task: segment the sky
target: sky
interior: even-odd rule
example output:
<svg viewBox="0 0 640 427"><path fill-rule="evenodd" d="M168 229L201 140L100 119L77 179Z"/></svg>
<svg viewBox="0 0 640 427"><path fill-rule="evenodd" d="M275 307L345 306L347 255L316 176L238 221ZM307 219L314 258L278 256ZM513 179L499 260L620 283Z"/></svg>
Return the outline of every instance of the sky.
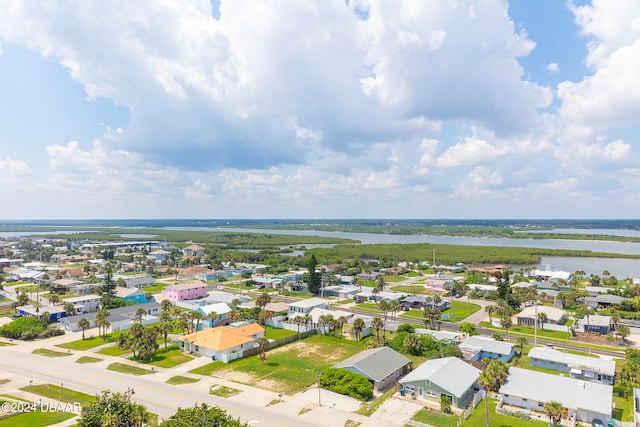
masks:
<svg viewBox="0 0 640 427"><path fill-rule="evenodd" d="M110 2L5 0L0 5L0 175L3 196L0 219L237 218L388 218L461 219L638 218L640 207L640 3L636 0L549 1L463 0L115 0Z"/></svg>

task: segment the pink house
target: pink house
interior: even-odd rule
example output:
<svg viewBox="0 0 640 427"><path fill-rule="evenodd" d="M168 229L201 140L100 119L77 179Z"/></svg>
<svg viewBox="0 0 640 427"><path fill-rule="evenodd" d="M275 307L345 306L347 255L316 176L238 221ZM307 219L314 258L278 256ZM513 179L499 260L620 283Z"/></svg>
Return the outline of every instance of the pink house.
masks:
<svg viewBox="0 0 640 427"><path fill-rule="evenodd" d="M190 282L168 285L162 292L162 298L172 301L190 300L205 297L207 296L207 285L200 281L190 281Z"/></svg>

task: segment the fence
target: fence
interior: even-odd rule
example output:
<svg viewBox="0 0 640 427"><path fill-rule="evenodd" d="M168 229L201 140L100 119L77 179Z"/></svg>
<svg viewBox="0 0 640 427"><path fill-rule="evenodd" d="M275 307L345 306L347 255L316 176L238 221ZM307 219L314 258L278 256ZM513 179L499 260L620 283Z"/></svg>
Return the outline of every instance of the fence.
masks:
<svg viewBox="0 0 640 427"><path fill-rule="evenodd" d="M270 342L268 350L278 347L308 336L316 334L316 330L311 330L306 332L300 333L298 337L298 335L293 335L276 340ZM242 352L235 353L237 356L230 360L234 360L241 357L248 357L257 354L259 354L261 350L257 347L253 347Z"/></svg>

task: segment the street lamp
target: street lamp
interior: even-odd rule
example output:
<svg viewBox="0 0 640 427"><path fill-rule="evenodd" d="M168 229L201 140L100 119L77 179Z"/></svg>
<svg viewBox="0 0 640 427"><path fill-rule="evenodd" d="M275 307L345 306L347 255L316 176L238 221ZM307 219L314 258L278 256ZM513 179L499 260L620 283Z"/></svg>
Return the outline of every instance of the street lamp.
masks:
<svg viewBox="0 0 640 427"><path fill-rule="evenodd" d="M30 386L31 387L33 383L33 380L31 379L29 380Z"/></svg>
<svg viewBox="0 0 640 427"><path fill-rule="evenodd" d="M316 375L316 377L318 381L318 402L319 406L323 406L321 404L320 385L320 380L322 373L322 371L318 371L318 372Z"/></svg>
<svg viewBox="0 0 640 427"><path fill-rule="evenodd" d="M60 387L61 385L60 392L60 402L62 402L63 387L64 387L63 383L61 381Z"/></svg>
<svg viewBox="0 0 640 427"><path fill-rule="evenodd" d="M129 387L128 387L125 393L125 394L130 396L131 395L135 394L135 392L133 388Z"/></svg>

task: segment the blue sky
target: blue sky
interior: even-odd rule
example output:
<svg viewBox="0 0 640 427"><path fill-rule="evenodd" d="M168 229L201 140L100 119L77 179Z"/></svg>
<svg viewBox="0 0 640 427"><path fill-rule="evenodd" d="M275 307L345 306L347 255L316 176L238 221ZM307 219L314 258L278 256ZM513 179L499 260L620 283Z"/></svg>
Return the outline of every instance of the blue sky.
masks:
<svg viewBox="0 0 640 427"><path fill-rule="evenodd" d="M493 0L412 1L350 0L320 1L178 0L165 4L152 1L94 3L62 1L36 2L12 0L0 5L0 167L5 197L0 219L79 218L630 218L640 212L638 152L640 97L640 2Z"/></svg>

